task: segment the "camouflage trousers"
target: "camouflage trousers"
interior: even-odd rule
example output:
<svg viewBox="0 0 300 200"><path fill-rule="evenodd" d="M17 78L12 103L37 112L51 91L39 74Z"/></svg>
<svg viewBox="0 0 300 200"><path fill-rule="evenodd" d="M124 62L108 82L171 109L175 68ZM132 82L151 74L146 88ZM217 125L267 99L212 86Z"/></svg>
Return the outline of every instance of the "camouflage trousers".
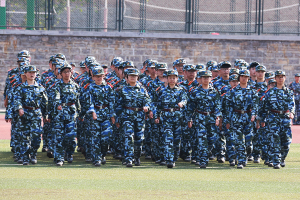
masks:
<svg viewBox="0 0 300 200"><path fill-rule="evenodd" d="M180 156L183 160L189 157L191 154L192 149L191 144L191 138L193 131L192 129L188 128L187 124L188 124L187 120L182 120L182 126L181 124L182 130L181 142L180 147Z"/></svg>
<svg viewBox="0 0 300 200"><path fill-rule="evenodd" d="M88 159L92 159L92 134L90 129L91 127L92 120L93 120L91 115L90 114L86 114L83 123L83 128L84 142L85 158Z"/></svg>
<svg viewBox="0 0 300 200"><path fill-rule="evenodd" d="M91 126L90 130L92 137L91 135L91 140L92 144L91 147L91 151L92 157L94 162L101 161L103 157L105 157L107 153L109 142L109 138L112 132L112 129L111 124L109 120L100 121L96 120L91 120Z"/></svg>
<svg viewBox="0 0 300 200"><path fill-rule="evenodd" d="M256 159L260 158L262 154L263 138L264 132L262 132L266 129L262 127L258 129L256 127L256 122L254 122L253 125L254 126L253 129L253 142L252 140L253 144L253 148L252 157L253 155L254 159Z"/></svg>
<svg viewBox="0 0 300 200"><path fill-rule="evenodd" d="M218 128L215 124L211 123L206 120L201 121L197 120L195 120L196 123L194 124L195 128L195 136L196 140L195 142L196 150L195 148L196 154L196 161L200 163L200 165L207 165L208 163L209 152L211 152L213 147L213 145L208 145L211 144L215 144L217 140L217 128Z"/></svg>
<svg viewBox="0 0 300 200"><path fill-rule="evenodd" d="M226 145L226 137L224 131L222 131L217 127L216 131L217 135L217 139L215 144L215 148L214 152L216 153L218 159L224 158L225 157Z"/></svg>
<svg viewBox="0 0 300 200"><path fill-rule="evenodd" d="M229 162L229 163L234 161L236 156L236 151L235 147L236 139L237 138L235 134L237 133L233 131L231 126L230 129L228 129L226 128L226 124L224 124L223 123L222 128L223 126L222 131L224 131L224 133L226 140L226 152Z"/></svg>
<svg viewBox="0 0 300 200"><path fill-rule="evenodd" d="M144 138L144 134L145 124L144 119L135 120L131 120L128 118L120 120L122 121L121 136L123 140L123 157L125 162L129 162L133 160L133 158L138 159L141 157L142 142Z"/></svg>
<svg viewBox="0 0 300 200"><path fill-rule="evenodd" d="M42 137L43 143L43 148L47 147L48 149L49 144L49 140L51 136L48 135L51 134L51 123L49 122L44 122L43 129L43 133Z"/></svg>
<svg viewBox="0 0 300 200"><path fill-rule="evenodd" d="M56 130L54 136L54 159L57 161L64 161L65 152L68 155L73 155L76 147L76 143L75 139L76 135L76 121L74 120L60 120L62 121L57 121L55 124L55 128Z"/></svg>
<svg viewBox="0 0 300 200"><path fill-rule="evenodd" d="M247 113L243 114L234 114L233 119L231 124L233 133L237 136L235 144L236 154L236 160L237 158L239 164L246 164L247 162L247 154L251 156L252 151L253 127L253 123L250 122L250 117Z"/></svg>
<svg viewBox="0 0 300 200"><path fill-rule="evenodd" d="M14 154L18 159L22 159L21 151L22 133L22 128L21 130L22 124L21 119L18 117L14 117L16 118L12 118L11 125L12 123L12 130L11 134L12 134L11 140L13 144L12 147L13 145L14 150Z"/></svg>
<svg viewBox="0 0 300 200"><path fill-rule="evenodd" d="M180 121L176 120L173 119L175 118L163 118L162 127L163 125L163 138L165 142L164 143L164 156L167 163L174 162L176 162L178 159L179 155L180 143L182 131L181 129L181 125Z"/></svg>
<svg viewBox="0 0 300 200"><path fill-rule="evenodd" d="M264 162L267 162L271 161L272 158L271 153L271 134L269 130L269 124L270 123L266 122L265 127L260 127L259 131L260 130L262 134L262 159L266 161Z"/></svg>
<svg viewBox="0 0 300 200"><path fill-rule="evenodd" d="M271 151L272 161L274 165L274 166L285 160L289 152L291 142L292 142L291 121L287 116L274 113L275 114L271 113L273 114L270 114L268 119L269 125L269 129L271 136Z"/></svg>
<svg viewBox="0 0 300 200"><path fill-rule="evenodd" d="M38 148L39 149L41 141L41 135L43 131L41 124L41 119L29 120L21 117L20 119L21 125L20 123L21 127L20 128L22 132L20 148L20 152L22 156L23 160L23 162L29 162L29 156L34 157L36 157L37 153Z"/></svg>
<svg viewBox="0 0 300 200"><path fill-rule="evenodd" d="M77 136L77 146L80 147L84 147L84 127L83 124L85 123L77 118L76 121L77 119L77 131L76 136L77 134L76 138Z"/></svg>
<svg viewBox="0 0 300 200"><path fill-rule="evenodd" d="M145 138L143 144L143 150L145 150L145 156L151 156L155 151L154 146L155 144L151 142L155 141L154 139L153 141L153 136L155 133L152 129L152 123L151 121L153 120L147 119L145 122L145 127L144 136ZM152 148L153 146L153 150Z"/></svg>
<svg viewBox="0 0 300 200"><path fill-rule="evenodd" d="M300 102L297 100L295 100L295 116L293 120L293 124L298 125L300 124Z"/></svg>

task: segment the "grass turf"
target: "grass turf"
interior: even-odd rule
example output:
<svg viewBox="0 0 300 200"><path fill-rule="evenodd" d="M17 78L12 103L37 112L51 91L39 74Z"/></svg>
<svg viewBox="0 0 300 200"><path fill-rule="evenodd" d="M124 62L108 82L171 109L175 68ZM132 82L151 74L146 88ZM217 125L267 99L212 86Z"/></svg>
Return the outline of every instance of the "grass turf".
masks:
<svg viewBox="0 0 300 200"><path fill-rule="evenodd" d="M26 166L19 165L13 162L13 155L10 151L8 140L0 140L0 199L13 199L18 198L29 199L39 199L44 198L55 199L74 199L91 198L102 199L106 198L111 199L163 199L167 198L184 199L199 199L203 198L218 199L222 198L229 199L251 199L255 198L264 199L268 198L273 199L283 198L288 199L300 199L300 144L292 144L291 149L286 162L287 166L278 170L269 168L262 163L258 164L248 163L247 167L241 170L229 166L228 161L224 164L220 164L215 161L210 162L207 169L199 169L194 165L181 161L176 162L176 167L173 169L168 169L164 166L159 166L148 160L141 159L142 165L139 167L127 168L121 165L120 161L114 159L110 156L107 157L107 164L97 168L84 161L83 155L75 152L73 164L65 163L63 167L55 167L53 160L46 157L46 153L38 152L38 164L34 165Z"/></svg>

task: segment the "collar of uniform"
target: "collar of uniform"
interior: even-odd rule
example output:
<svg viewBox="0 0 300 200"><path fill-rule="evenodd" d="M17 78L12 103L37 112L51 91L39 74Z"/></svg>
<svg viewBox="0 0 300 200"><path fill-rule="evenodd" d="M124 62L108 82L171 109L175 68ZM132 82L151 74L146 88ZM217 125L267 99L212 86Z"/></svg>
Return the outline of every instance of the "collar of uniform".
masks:
<svg viewBox="0 0 300 200"><path fill-rule="evenodd" d="M34 85L28 85L28 82L26 80L23 84L26 86L30 86L28 87L33 86L39 86L39 84L35 81Z"/></svg>
<svg viewBox="0 0 300 200"><path fill-rule="evenodd" d="M172 90L180 88L176 85L173 87L175 88L170 88L170 86L168 84L167 88Z"/></svg>

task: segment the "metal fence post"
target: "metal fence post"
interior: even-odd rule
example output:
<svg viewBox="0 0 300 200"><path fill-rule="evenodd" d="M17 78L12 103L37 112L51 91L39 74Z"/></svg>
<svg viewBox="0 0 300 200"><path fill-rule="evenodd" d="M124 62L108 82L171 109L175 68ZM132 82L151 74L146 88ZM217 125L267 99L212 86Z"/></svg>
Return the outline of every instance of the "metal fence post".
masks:
<svg viewBox="0 0 300 200"><path fill-rule="evenodd" d="M119 18L118 16L119 21L118 19L119 25L118 24L119 28L118 26L119 32L121 32L121 27L122 23L121 22L122 12L121 8L122 10L122 0L119 0Z"/></svg>
<svg viewBox="0 0 300 200"><path fill-rule="evenodd" d="M6 29L6 1L4 0L5 1L0 1L0 27L1 25L0 29Z"/></svg>
<svg viewBox="0 0 300 200"><path fill-rule="evenodd" d="M191 32L191 12L192 14L191 5L191 0L186 0L186 7L187 5L186 13L187 11L186 17L187 15L186 19L187 29L187 33L190 34Z"/></svg>
<svg viewBox="0 0 300 200"><path fill-rule="evenodd" d="M27 0L27 30L33 30L34 25L35 13L34 15L35 4L35 0Z"/></svg>
<svg viewBox="0 0 300 200"><path fill-rule="evenodd" d="M261 32L260 28L261 22L261 0L259 0L259 3L258 8L259 6L258 11L258 35L260 35L260 30Z"/></svg>

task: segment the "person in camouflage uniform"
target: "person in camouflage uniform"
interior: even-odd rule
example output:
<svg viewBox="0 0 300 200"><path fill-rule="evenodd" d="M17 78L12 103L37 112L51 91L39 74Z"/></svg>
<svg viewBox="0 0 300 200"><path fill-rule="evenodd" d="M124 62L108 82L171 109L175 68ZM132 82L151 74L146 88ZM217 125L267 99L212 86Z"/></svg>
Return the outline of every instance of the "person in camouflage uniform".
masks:
<svg viewBox="0 0 300 200"><path fill-rule="evenodd" d="M193 129L188 128L187 117L182 118L182 132L181 141L180 156L184 161L188 162L192 162L192 164L196 164L196 160L195 149L192 149L192 141L195 141L193 130ZM185 73L185 78L187 79L182 82L178 84L187 91L188 98L192 87L197 87L199 83L198 83L196 79L197 73L196 65L186 64L182 67ZM184 113L185 116L188 113ZM192 157L191 159L191 155L192 153Z"/></svg>
<svg viewBox="0 0 300 200"><path fill-rule="evenodd" d="M291 82L289 85L289 89L293 90L294 94L295 104L295 116L293 120L293 124L299 125L300 123L300 73L296 73L295 76L295 81Z"/></svg>
<svg viewBox="0 0 300 200"><path fill-rule="evenodd" d="M165 155L165 159L167 163L167 168L172 168L175 166L175 162L178 160L180 143L182 119L184 116L182 111L187 103L187 96L186 91L181 87L175 85L178 81L178 72L175 70L168 70L168 86L159 92L158 96L157 105L157 110L155 118L156 123L162 122L163 130L163 137L165 141L165 145L164 149Z"/></svg>
<svg viewBox="0 0 300 200"><path fill-rule="evenodd" d="M59 118L59 122L56 126L55 139L55 149L54 154L57 166L61 166L63 165L65 153L66 153L68 162L71 163L73 160L73 156L76 145L75 136L76 138L76 117L80 111L79 94L79 87L71 78L72 73L71 72L72 68L68 65L64 64L65 65L61 67L60 72L63 78L58 82L54 85L55 93L55 106L58 112L57 114Z"/></svg>
<svg viewBox="0 0 300 200"><path fill-rule="evenodd" d="M148 116L146 120L145 137L145 151L146 149L145 155L148 159L153 158L148 156L152 155L153 156L156 163L161 163L159 164L165 165L164 157L161 156L161 149L159 145L161 142L160 143L161 137L160 131L161 127L161 124L156 124L154 123L154 119L150 119ZM149 95L153 102L153 106L157 106L158 101L155 101L157 92L160 88L164 86L165 83L162 81L164 72L168 69L168 67L166 63L156 63L155 68L157 77L152 81L150 81L147 85L147 90ZM151 142L152 144L152 152L151 149Z"/></svg>
<svg viewBox="0 0 300 200"><path fill-rule="evenodd" d="M239 78L240 84L231 90L228 95L225 103L226 108L224 119L223 119L227 129L231 127L233 132L236 136L236 142L235 147L237 152L236 157L238 164L237 168L241 169L246 165L247 161L247 157L246 148L251 154L252 150L253 128L253 123L257 114L258 110L258 96L256 91L247 84L250 76L249 70L240 70L239 74Z"/></svg>
<svg viewBox="0 0 300 200"><path fill-rule="evenodd" d="M123 156L126 167L132 167L132 162L135 158L135 165L138 166L140 165L140 160L142 145L142 141L144 137L145 119L145 112L149 111L151 107L151 100L146 89L138 84L137 83L139 73L138 69L130 68L125 70L126 76L128 81L128 85L120 86L116 91L116 116L117 114L116 122L117 127L120 127L123 140ZM152 118L154 113L150 112L149 117Z"/></svg>
<svg viewBox="0 0 300 200"><path fill-rule="evenodd" d="M295 107L294 96L293 91L287 88L284 84L286 79L285 72L278 69L275 73L275 79L277 83L277 86L268 90L264 97L264 103L262 111L258 114L261 122L261 126L264 127L265 125L265 121L267 120L269 124L269 130L271 134L271 156L274 169L280 169L280 166L285 168L285 160L287 156L289 151L292 138L291 125L291 121L294 117L295 111Z"/></svg>
<svg viewBox="0 0 300 200"><path fill-rule="evenodd" d="M112 70L112 72L108 73L105 78L107 79L105 80L109 82L110 80L111 79L117 77L117 72L115 71L119 69L118 68L123 61L124 60L120 57L115 57L111 62L111 66L110 66Z"/></svg>
<svg viewBox="0 0 300 200"><path fill-rule="evenodd" d="M149 82L155 80L156 76L156 72L155 67L157 63L157 61L153 60L152 60L148 62L148 67L147 65L148 73L149 75L139 80L142 84L144 87L148 87L147 84L148 86Z"/></svg>
<svg viewBox="0 0 300 200"><path fill-rule="evenodd" d="M256 78L257 80L256 73L256 66L260 65L258 62L254 61L255 62L251 62L248 68L248 69L250 73L250 77L248 85L249 84L251 86L255 85L256 83Z"/></svg>
<svg viewBox="0 0 300 200"><path fill-rule="evenodd" d="M105 157L108 149L109 142L109 138L112 132L111 121L114 125L115 121L114 104L115 96L111 86L107 84L104 80L104 71L102 67L95 67L93 70L93 78L95 82L90 85L87 92L88 98L86 98L87 102L86 104L89 108L87 113L92 113L93 118L91 121L91 132L92 148L91 153L92 151L93 162L95 166L99 166L106 163Z"/></svg>
<svg viewBox="0 0 300 200"><path fill-rule="evenodd" d="M75 81L75 78L79 76L80 75L76 70L75 72L76 64L77 63L72 62L70 63L69 63L72 67L72 77Z"/></svg>
<svg viewBox="0 0 300 200"><path fill-rule="evenodd" d="M184 82L184 74L183 67L186 63L186 60L182 58L180 58L176 60L173 63L173 69L177 71L178 71L178 83L182 82L183 80Z"/></svg>
<svg viewBox="0 0 300 200"><path fill-rule="evenodd" d="M254 123L253 132L254 132L253 143L253 152L250 160L248 157L248 161L250 161L254 158L254 163L259 163L260 161L261 156L262 152L263 141L266 134L266 132L265 128L262 127L258 129L258 123L257 125L255 121ZM267 89L268 89L267 84L264 80L265 76L266 68L264 65L257 65L256 68L256 78L257 76L256 84L252 87L257 91L258 95L258 98L261 99L264 95ZM262 109L261 101L259 101L259 110ZM264 156L265 157L268 155Z"/></svg>
<svg viewBox="0 0 300 200"><path fill-rule="evenodd" d="M219 124L220 117L222 116L221 109L221 104L219 92L215 89L209 84L211 80L212 74L209 70L201 72L202 85L193 90L189 96L188 106L188 110L187 119L189 128L193 128L192 127L194 121L196 140L196 147L195 151L197 151L196 155L197 155L196 161L200 163L200 168L206 168L208 161L208 154L211 150L208 149L208 135L217 135L217 127ZM213 140L212 143L216 143Z"/></svg>
<svg viewBox="0 0 300 200"><path fill-rule="evenodd" d="M23 161L23 165L29 165L29 158L32 165L37 163L36 155L37 157L37 151L40 146L42 130L41 123L42 118L47 122L47 106L48 102L44 87L39 84L35 81L36 75L37 70L35 66L30 65L26 69L26 81L16 88L14 96L14 107L15 111L18 111L21 120L20 127L22 134L20 149Z"/></svg>

